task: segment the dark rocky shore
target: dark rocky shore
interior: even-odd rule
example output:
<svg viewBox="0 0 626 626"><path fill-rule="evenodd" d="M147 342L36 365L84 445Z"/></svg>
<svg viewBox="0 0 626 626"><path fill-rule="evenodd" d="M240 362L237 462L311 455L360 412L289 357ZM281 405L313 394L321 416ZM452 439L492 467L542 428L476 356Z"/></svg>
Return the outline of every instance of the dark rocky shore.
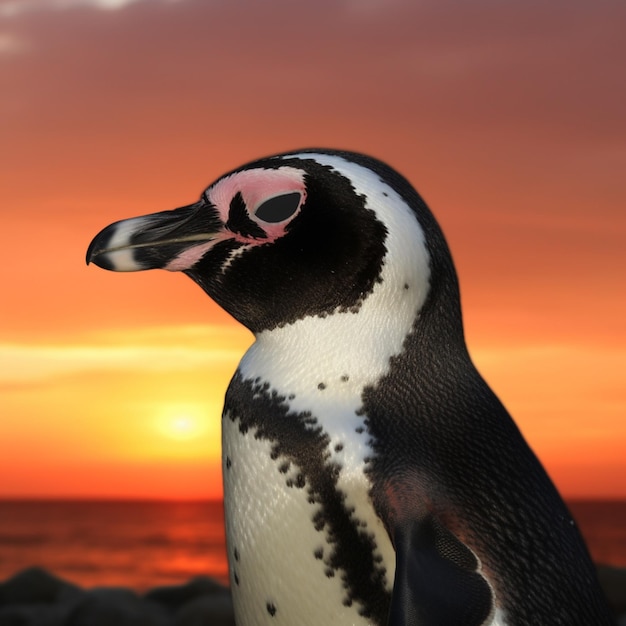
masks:
<svg viewBox="0 0 626 626"><path fill-rule="evenodd" d="M104 587L85 589L51 574L43 569L34 567L22 571L0 584L0 626L234 626L233 608L229 589L210 578L198 577L181 586L159 587L142 594L121 587Z"/></svg>
<svg viewBox="0 0 626 626"><path fill-rule="evenodd" d="M233 609L229 589L211 579L203 577L194 578L185 585L155 588L141 595L125 588L106 587L85 589L55 576L43 569L34 567L22 571L0 584L0 626L234 626ZM600 565L598 569L600 580L620 626L626 626L626 569Z"/></svg>

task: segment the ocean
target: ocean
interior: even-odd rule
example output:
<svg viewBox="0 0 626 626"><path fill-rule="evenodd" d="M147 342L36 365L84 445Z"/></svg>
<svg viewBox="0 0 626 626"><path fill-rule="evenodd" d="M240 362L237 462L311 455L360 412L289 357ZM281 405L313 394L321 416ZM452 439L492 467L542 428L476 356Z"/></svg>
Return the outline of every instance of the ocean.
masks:
<svg viewBox="0 0 626 626"><path fill-rule="evenodd" d="M156 586L182 584L194 576L206 575L227 583L227 568L222 503L218 501L181 502L121 501L0 500L0 581L29 566L38 565L83 587L106 586L125 586L141 592ZM568 505L578 522L595 561L626 568L626 501L569 501Z"/></svg>
<svg viewBox="0 0 626 626"><path fill-rule="evenodd" d="M209 575L227 584L227 568L222 501L206 501L190 502L122 501L0 500L0 581L24 568L35 565L41 566L58 575L84 587L105 586L124 586L140 591L162 585L180 584L197 575Z"/></svg>

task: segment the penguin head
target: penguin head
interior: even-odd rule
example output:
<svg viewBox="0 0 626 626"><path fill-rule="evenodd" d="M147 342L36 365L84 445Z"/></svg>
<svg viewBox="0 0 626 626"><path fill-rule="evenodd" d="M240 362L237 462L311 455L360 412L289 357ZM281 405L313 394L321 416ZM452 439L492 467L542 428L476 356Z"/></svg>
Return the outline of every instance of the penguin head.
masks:
<svg viewBox="0 0 626 626"><path fill-rule="evenodd" d="M355 153L313 149L277 155L254 161L220 177L204 191L196 203L176 209L115 222L101 231L90 244L86 261L112 271L134 271L158 268L186 273L229 313L255 333L284 326L306 317L324 317L338 313L356 313L382 282L387 284L379 315L390 315L409 289L419 311L438 285L452 285L452 296L456 291L456 278L446 243L434 218L419 195L403 177L380 161Z"/></svg>

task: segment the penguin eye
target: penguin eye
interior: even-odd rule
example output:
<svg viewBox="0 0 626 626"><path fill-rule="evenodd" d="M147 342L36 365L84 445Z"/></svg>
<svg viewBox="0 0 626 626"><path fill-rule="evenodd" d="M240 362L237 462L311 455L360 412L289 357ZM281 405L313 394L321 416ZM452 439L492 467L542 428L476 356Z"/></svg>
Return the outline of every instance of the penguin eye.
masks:
<svg viewBox="0 0 626 626"><path fill-rule="evenodd" d="M289 193L273 197L265 201L258 206L255 212L255 216L261 220L268 223L276 223L284 221L293 215L297 210L300 204L301 198L301 194L296 192Z"/></svg>

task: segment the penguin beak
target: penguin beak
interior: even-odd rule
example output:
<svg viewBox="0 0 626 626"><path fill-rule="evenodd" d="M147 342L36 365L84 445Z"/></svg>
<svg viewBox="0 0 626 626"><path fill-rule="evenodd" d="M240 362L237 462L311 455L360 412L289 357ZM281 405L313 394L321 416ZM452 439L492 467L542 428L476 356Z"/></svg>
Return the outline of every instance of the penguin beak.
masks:
<svg viewBox="0 0 626 626"><path fill-rule="evenodd" d="M222 226L213 207L202 200L194 204L171 210L119 221L108 226L98 233L89 246L86 257L87 264L91 263L108 270L124 272L158 269L183 270L187 269L211 247ZM196 254L188 254L192 249L196 250Z"/></svg>

